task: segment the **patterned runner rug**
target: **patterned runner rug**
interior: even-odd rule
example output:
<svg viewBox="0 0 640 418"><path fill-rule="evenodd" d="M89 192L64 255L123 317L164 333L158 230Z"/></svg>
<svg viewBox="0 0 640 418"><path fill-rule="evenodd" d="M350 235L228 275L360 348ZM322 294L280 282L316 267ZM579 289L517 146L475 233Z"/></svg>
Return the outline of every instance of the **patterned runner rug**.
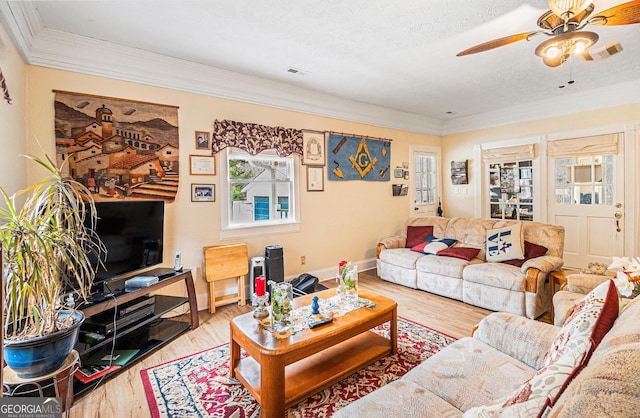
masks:
<svg viewBox="0 0 640 418"><path fill-rule="evenodd" d="M217 417L258 418L260 413L260 406L238 380L229 378L229 344L224 344L217 347L140 371L152 417ZM287 417L331 417L334 412L380 387L399 378L411 369L456 339L447 335L403 318L398 318L398 354L386 357L355 373L349 377L314 395L287 410ZM374 328L374 331L388 337L389 333L388 324ZM247 356L243 350L242 355Z"/></svg>

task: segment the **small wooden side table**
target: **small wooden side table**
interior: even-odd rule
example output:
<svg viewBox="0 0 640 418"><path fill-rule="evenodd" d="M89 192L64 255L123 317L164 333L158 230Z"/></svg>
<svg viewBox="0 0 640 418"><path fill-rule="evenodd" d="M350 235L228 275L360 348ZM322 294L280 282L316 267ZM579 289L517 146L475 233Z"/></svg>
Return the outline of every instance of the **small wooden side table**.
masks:
<svg viewBox="0 0 640 418"><path fill-rule="evenodd" d="M218 245L203 247L204 271L205 278L209 284L210 291L209 308L210 313L215 313L216 306L231 303L237 301L241 307L246 304L245 285L245 277L249 271L248 251L246 243L240 244ZM237 280L238 290L236 294L215 298L215 282L231 278Z"/></svg>
<svg viewBox="0 0 640 418"><path fill-rule="evenodd" d="M550 311L552 324L554 319L554 312L553 297L556 292L556 284L559 285L559 290L562 290L566 285L568 276L574 274L580 273L580 270L566 269L562 270L558 270L550 272L550 304L551 306Z"/></svg>
<svg viewBox="0 0 640 418"><path fill-rule="evenodd" d="M74 400L73 380L75 371L80 367L80 360L78 352L73 350L66 359L61 367L49 374L32 378L22 378L18 377L14 370L6 365L3 370L3 394L6 396L14 396L20 394L27 394L34 393L35 396L44 397L44 390L49 387L53 386L56 397L60 397L62 401L61 409L66 412L66 416L68 416Z"/></svg>

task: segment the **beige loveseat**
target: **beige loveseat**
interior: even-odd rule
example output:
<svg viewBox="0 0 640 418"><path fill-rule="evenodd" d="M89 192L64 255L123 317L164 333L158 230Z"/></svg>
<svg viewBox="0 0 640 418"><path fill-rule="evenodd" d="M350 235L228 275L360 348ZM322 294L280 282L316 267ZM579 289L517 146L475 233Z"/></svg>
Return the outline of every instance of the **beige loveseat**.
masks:
<svg viewBox="0 0 640 418"><path fill-rule="evenodd" d="M545 255L527 260L519 267L502 263L486 262L485 252L488 231L521 223L517 221L501 221L472 218L460 218L427 217L423 218L410 218L398 235L382 239L378 243L377 275L384 280L462 301L469 304L491 310L512 313L534 319L549 309L548 273L563 266L564 227L534 222L522 222L524 240L548 248ZM460 258L435 256L417 252L405 247L408 226L433 226L433 236L439 238L450 238L458 240L454 247L468 247L481 249L476 257L468 261Z"/></svg>
<svg viewBox="0 0 640 418"><path fill-rule="evenodd" d="M553 320L555 325L560 326L564 323L569 313L578 302L587 294L593 290L597 286L603 282L613 278L611 275L601 275L577 273L568 275L566 284L562 288L563 291L555 293L552 301L554 308L554 316ZM620 302L621 307L632 301L627 298L621 297Z"/></svg>
<svg viewBox="0 0 640 418"><path fill-rule="evenodd" d="M528 379L540 369L544 358L560 328L552 325L505 313L494 313L482 320L474 335L459 340L432 356L398 380L388 384L340 410L333 416L337 418L396 417L455 417L475 415L477 409L469 409L512 395ZM586 366L568 385L545 417L640 417L640 312L640 296L625 308L595 350ZM534 410L529 414L515 414L519 416L536 416L538 412Z"/></svg>

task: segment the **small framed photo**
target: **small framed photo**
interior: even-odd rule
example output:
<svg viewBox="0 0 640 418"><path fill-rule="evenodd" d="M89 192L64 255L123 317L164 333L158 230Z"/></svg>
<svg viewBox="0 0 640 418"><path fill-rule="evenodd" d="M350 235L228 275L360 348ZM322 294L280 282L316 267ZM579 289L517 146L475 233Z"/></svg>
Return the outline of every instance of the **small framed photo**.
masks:
<svg viewBox="0 0 640 418"><path fill-rule="evenodd" d="M394 178L403 178L404 176L404 171L402 167L398 167L394 169Z"/></svg>
<svg viewBox="0 0 640 418"><path fill-rule="evenodd" d="M190 155L190 175L216 175L216 165L215 156L194 155Z"/></svg>
<svg viewBox="0 0 640 418"><path fill-rule="evenodd" d="M191 184L191 202L215 202L215 184Z"/></svg>
<svg viewBox="0 0 640 418"><path fill-rule="evenodd" d="M324 191L324 168L320 167L308 166L307 169L307 191Z"/></svg>
<svg viewBox="0 0 640 418"><path fill-rule="evenodd" d="M326 158L325 136L325 132L303 130L303 153L302 164L310 166L324 166Z"/></svg>
<svg viewBox="0 0 640 418"><path fill-rule="evenodd" d="M209 132L200 131L196 131L195 134L195 141L196 149L199 150L206 150L210 149L210 141Z"/></svg>

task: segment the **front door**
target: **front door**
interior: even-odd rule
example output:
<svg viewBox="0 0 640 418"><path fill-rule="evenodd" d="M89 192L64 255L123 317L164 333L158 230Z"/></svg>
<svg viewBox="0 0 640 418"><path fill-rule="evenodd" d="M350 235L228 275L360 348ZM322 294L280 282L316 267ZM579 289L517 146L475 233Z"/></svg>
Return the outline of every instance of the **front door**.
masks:
<svg viewBox="0 0 640 418"><path fill-rule="evenodd" d="M618 140L615 147L602 147L602 153L593 153L593 145L590 152L581 153L578 149L573 155L558 155L549 157L549 169L554 175L549 175L549 215L550 223L565 226L564 260L567 267L586 268L589 262L597 262L610 264L612 256L621 256L625 254L624 219L625 203L623 141Z"/></svg>

